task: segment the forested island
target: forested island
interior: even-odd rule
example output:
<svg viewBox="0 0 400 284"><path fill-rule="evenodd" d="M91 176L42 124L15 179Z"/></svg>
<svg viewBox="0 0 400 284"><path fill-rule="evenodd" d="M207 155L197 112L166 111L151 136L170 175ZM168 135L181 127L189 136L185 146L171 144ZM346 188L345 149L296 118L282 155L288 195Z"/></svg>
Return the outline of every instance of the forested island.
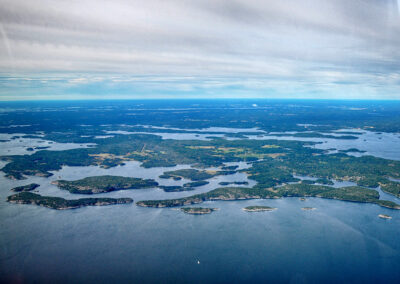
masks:
<svg viewBox="0 0 400 284"><path fill-rule="evenodd" d="M28 191L32 191L41 185L34 183L32 183L24 186L19 186L11 189L11 191L17 192Z"/></svg>
<svg viewBox="0 0 400 284"><path fill-rule="evenodd" d="M85 198L68 200L60 197L42 196L41 195L29 192L22 192L14 195L8 196L7 201L11 203L22 204L31 204L59 210L72 209L88 206L101 206L119 204L125 204L134 202L131 198Z"/></svg>
<svg viewBox="0 0 400 284"><path fill-rule="evenodd" d="M68 191L72 193L87 194L92 194L108 192L119 190L134 189L140 189L154 187L158 186L158 183L151 179L143 180L145 179L127 177L117 176L112 176L107 175L103 176L96 176L88 177L83 179L71 181L63 180L59 180L51 182L60 188Z"/></svg>
<svg viewBox="0 0 400 284"><path fill-rule="evenodd" d="M207 180L222 175L244 173L256 184L252 187L242 187L248 185L248 181L220 181L220 187L205 193L175 199L138 201L137 205L152 207L180 206L214 200L261 199L291 197L316 197L355 202L371 203L398 210L399 205L393 202L379 199L379 193L375 189L379 187L385 192L400 197L400 183L395 180L400 178L400 161L364 155L364 151L351 147L331 153L327 150L317 148L319 142L271 139L249 139L250 135L260 138L270 135L279 137L290 136L304 138L337 139L356 140L368 130L394 132L399 131L399 117L393 120L393 113L389 120L382 111L379 122L357 114L337 109L324 108L323 112L314 107L315 117L303 117L304 113L291 108L293 117L283 116L282 109L272 108L267 112L276 116L266 116L262 110L253 109L244 115L240 111L234 114L207 111L207 117L202 113L190 114L183 120L181 114L163 116L164 111L157 111L157 115L149 115L152 111L143 111L147 115L125 118L127 121L110 124L106 119L100 122L97 117L90 118L91 122L84 126L72 126L62 120L43 126L45 130L40 129L41 119L34 120L36 113L30 114L35 122L31 127L22 128L27 135L17 137L42 139L58 143L92 143L93 147L57 151L35 148L36 152L25 155L4 155L0 159L9 162L1 169L9 179L24 179L31 176L49 177L64 166L97 166L105 168L120 166L130 161L140 162L143 168L184 166L190 169L166 170L158 177L176 180L186 179L192 181L181 184L157 185L156 180L113 176L89 177L73 181L59 180L53 182L58 186L73 193L93 194L119 190L158 187L167 192L174 192L194 190L196 186L206 185ZM155 134L160 131L174 133L205 135L203 140L189 140L167 139ZM219 130L205 131L206 127L248 127L254 129L248 132L228 133ZM350 181L357 185L352 187L334 188L334 181ZM240 168L232 163L241 162L249 166ZM338 113L346 113L346 119L338 118ZM343 131L345 127L359 129L356 131ZM350 152L357 152L361 157L350 156ZM32 188L28 187L12 189L26 191ZM101 139L95 137L103 137L114 130L113 134ZM66 112L64 117L76 120ZM359 117L354 123L348 117ZM302 181L298 176L311 177ZM19 121L19 116L13 116L12 120ZM165 120L153 120L161 116ZM215 113L224 114L223 119ZM10 128L6 131L16 131ZM128 134L121 134L124 130Z"/></svg>
<svg viewBox="0 0 400 284"><path fill-rule="evenodd" d="M168 171L166 172L159 177L161 178L168 179L172 179L179 180L183 178L188 179L194 181L201 181L220 175L228 175L233 174L236 172L233 170L211 171L200 170L194 169L180 169L182 170Z"/></svg>
<svg viewBox="0 0 400 284"><path fill-rule="evenodd" d="M192 187L176 186L165 186L159 185L158 187L162 189L166 192L173 192L190 191L196 189Z"/></svg>
<svg viewBox="0 0 400 284"><path fill-rule="evenodd" d="M232 200L255 199L266 199L288 197L314 197L364 203L372 203L384 207L392 209L400 209L400 205L390 201L379 199L379 193L375 190L355 186L338 188L323 186L304 184L291 184L276 188L261 188L256 186L252 188L246 188L232 187L218 188L209 192L182 198L163 200L149 200L136 202L138 206L149 207L168 207L181 206L201 203L205 201L220 200Z"/></svg>
<svg viewBox="0 0 400 284"><path fill-rule="evenodd" d="M246 181L236 181L232 182L219 182L219 185L225 186L230 185L248 185L248 182Z"/></svg>

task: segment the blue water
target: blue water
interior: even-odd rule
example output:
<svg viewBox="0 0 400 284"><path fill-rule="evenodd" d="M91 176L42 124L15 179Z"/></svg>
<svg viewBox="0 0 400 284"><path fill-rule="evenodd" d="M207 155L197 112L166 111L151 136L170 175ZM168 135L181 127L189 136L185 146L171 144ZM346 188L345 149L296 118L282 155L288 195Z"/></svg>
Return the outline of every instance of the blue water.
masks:
<svg viewBox="0 0 400 284"><path fill-rule="evenodd" d="M217 283L266 281L288 283L323 283L352 282L358 283L393 282L400 279L400 244L398 240L400 221L400 212L373 205L309 198L305 201L295 198L272 200L260 200L207 202L201 205L221 209L209 215L193 216L171 208L159 209L138 207L133 204L101 207L90 207L74 210L58 211L30 205L7 204L5 200L14 186L36 182L42 184L38 189L40 194L73 198L82 197L59 189L49 182L55 178L76 179L91 175L112 174L149 178L163 173L163 168L144 169L136 162L129 162L126 166L104 169L96 167L65 167L50 178L33 177L22 181L11 181L0 174L0 280L49 283L62 282L91 282L108 283L114 281L125 283L196 283L213 282ZM247 180L243 174L217 177L210 180L210 184L193 192L166 193L159 189L119 191L100 195L114 197L129 196L137 200L179 197L207 191L218 186L219 181ZM279 208L271 212L244 212L242 208L250 205L265 205ZM393 217L390 221L378 218L378 214L387 214ZM302 211L301 207L316 207L314 211ZM385 194L385 199L400 201L395 197ZM350 184L337 182L336 186L345 186ZM239 163L240 168L245 167L246 163Z"/></svg>
<svg viewBox="0 0 400 284"><path fill-rule="evenodd" d="M184 283L266 281L300 283L319 283L356 282L360 283L393 282L400 279L400 243L398 239L398 229L400 225L400 213L373 205L310 198L303 202L295 197L277 200L262 200L227 202L206 202L205 206L217 207L221 210L202 216L187 215L177 210L145 208L129 205L89 208L67 211L58 211L32 206L0 204L2 220L1 239L1 277L10 277L14 280L49 282L78 282L85 281L107 283L114 281L123 282ZM279 208L272 212L245 213L242 208L249 205L267 205ZM381 213L393 215L393 220L384 220L377 217ZM302 211L303 206L316 207L314 211Z"/></svg>

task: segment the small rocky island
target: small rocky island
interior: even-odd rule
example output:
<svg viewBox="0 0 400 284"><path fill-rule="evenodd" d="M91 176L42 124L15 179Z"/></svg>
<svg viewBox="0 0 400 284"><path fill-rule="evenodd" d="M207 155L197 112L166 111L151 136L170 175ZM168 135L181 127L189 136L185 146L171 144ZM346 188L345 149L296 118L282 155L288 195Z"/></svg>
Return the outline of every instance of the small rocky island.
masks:
<svg viewBox="0 0 400 284"><path fill-rule="evenodd" d="M19 186L11 189L11 191L18 192L23 192L32 191L41 185L34 183L32 183L24 186Z"/></svg>
<svg viewBox="0 0 400 284"><path fill-rule="evenodd" d="M108 192L120 190L133 189L138 189L149 188L158 186L158 183L152 179L146 179L118 176L103 175L105 176L97 176L87 177L83 179L71 181L63 180L58 180L51 183L54 184L63 189L67 190L72 193L87 194L92 194Z"/></svg>
<svg viewBox="0 0 400 284"><path fill-rule="evenodd" d="M208 214L212 213L212 212L217 210L217 208L212 208L194 207L184 207L180 209L183 212L187 214L199 215Z"/></svg>
<svg viewBox="0 0 400 284"><path fill-rule="evenodd" d="M20 204L31 204L59 210L74 209L86 206L101 206L117 204L124 204L131 203L134 201L130 198L85 198L68 200L60 197L42 196L41 195L29 192L22 192L7 197L7 201L11 203Z"/></svg>
<svg viewBox="0 0 400 284"><path fill-rule="evenodd" d="M309 207L304 207L300 209L303 209L301 210L308 211L314 210L317 208Z"/></svg>
<svg viewBox="0 0 400 284"><path fill-rule="evenodd" d="M384 219L392 219L392 217L388 215L384 214L379 214L378 217Z"/></svg>
<svg viewBox="0 0 400 284"><path fill-rule="evenodd" d="M278 209L276 208L275 208L267 206L249 206L242 209L245 211L250 212L254 212L271 211Z"/></svg>

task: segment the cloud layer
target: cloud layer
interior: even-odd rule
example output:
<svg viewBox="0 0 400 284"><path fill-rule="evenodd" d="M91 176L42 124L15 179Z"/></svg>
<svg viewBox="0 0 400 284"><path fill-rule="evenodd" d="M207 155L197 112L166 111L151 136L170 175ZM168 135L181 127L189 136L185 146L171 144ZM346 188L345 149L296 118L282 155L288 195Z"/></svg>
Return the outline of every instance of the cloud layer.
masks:
<svg viewBox="0 0 400 284"><path fill-rule="evenodd" d="M70 95L76 98L103 97L109 98L132 97L142 98L155 97L280 97L339 98L400 98L400 20L397 0L298 0L268 1L247 0L135 1L50 1L0 0L0 99L49 98L65 98Z"/></svg>

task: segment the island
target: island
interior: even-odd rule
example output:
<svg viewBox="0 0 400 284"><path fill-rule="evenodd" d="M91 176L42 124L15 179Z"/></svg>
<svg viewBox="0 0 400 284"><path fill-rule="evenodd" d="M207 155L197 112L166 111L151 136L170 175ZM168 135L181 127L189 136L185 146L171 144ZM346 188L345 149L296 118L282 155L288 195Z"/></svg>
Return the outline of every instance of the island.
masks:
<svg viewBox="0 0 400 284"><path fill-rule="evenodd" d="M300 209L303 209L301 210L307 211L314 210L317 208L309 207L304 207Z"/></svg>
<svg viewBox="0 0 400 284"><path fill-rule="evenodd" d="M232 166L222 166L221 169L224 170L231 170L229 171L234 170L235 170L240 166L234 165Z"/></svg>
<svg viewBox="0 0 400 284"><path fill-rule="evenodd" d="M328 179L324 178L317 178L319 179L315 180L315 183L319 184L330 185L334 185L334 182Z"/></svg>
<svg viewBox="0 0 400 284"><path fill-rule="evenodd" d="M200 180L201 181L197 181L186 183L184 184L183 187L188 188L198 187L209 184L209 182L208 181L204 181Z"/></svg>
<svg viewBox="0 0 400 284"><path fill-rule="evenodd" d="M196 189L192 187L176 186L163 186L159 185L161 186L157 186L162 189L166 192L173 192L190 191Z"/></svg>
<svg viewBox="0 0 400 284"><path fill-rule="evenodd" d="M215 174L205 171L201 171L194 169L180 169L182 170L168 171L166 172L162 175L160 175L160 178L169 179L183 179L181 178L189 179L193 181L196 181L208 179L214 176Z"/></svg>
<svg viewBox="0 0 400 284"><path fill-rule="evenodd" d="M391 201L385 200L380 200L378 191L371 189L355 186L337 188L319 185L312 185L299 183L282 186L266 188L257 186L251 188L239 187L224 187L215 189L208 192L194 195L187 197L174 199L160 200L146 200L137 202L137 206L150 207L168 207L181 206L201 203L205 201L222 200L234 200L257 199L266 199L288 197L316 197L330 199L335 199L345 201L376 204L380 206L392 209L400 210L400 205Z"/></svg>
<svg viewBox="0 0 400 284"><path fill-rule="evenodd" d="M212 208L194 207L184 207L180 209L183 212L187 214L200 215L208 214L212 213L212 212L217 210L217 208Z"/></svg>
<svg viewBox="0 0 400 284"><path fill-rule="evenodd" d="M236 181L232 182L221 182L218 184L224 186L229 185L248 185L248 182L246 181Z"/></svg>
<svg viewBox="0 0 400 284"><path fill-rule="evenodd" d="M366 153L366 151L357 149L358 148L349 148L351 149L343 150L338 150L338 152L345 153L352 153L350 152L359 153Z"/></svg>
<svg viewBox="0 0 400 284"><path fill-rule="evenodd" d="M249 206L242 209L245 211L250 212L254 212L271 211L278 209L276 208L275 208L267 206Z"/></svg>
<svg viewBox="0 0 400 284"><path fill-rule="evenodd" d="M218 175L228 175L236 173L236 171L229 170L215 171L198 170L194 169L183 169L179 170L171 171L163 172L165 173L161 175L158 177L165 179L171 179L178 180L183 178L188 179L194 181L199 181L208 179Z"/></svg>
<svg viewBox="0 0 400 284"><path fill-rule="evenodd" d="M384 219L392 219L392 217L388 215L384 214L379 214L378 217Z"/></svg>
<svg viewBox="0 0 400 284"><path fill-rule="evenodd" d="M210 200L266 199L292 197L304 198L314 197L339 200L351 202L369 203L393 209L400 209L400 205L391 201L379 199L379 193L375 189L379 187L385 192L400 197L400 183L390 179L400 179L400 161L368 156L355 157L344 152L326 154L326 150L316 148L319 142L271 139L263 140L241 138L237 139L189 140L165 139L158 135L150 134L117 134L106 139L94 139L95 135L103 135L105 130L124 131L142 131L146 128L118 126L94 126L84 132L91 137L81 137L82 132L67 128L68 132L56 131L44 133L43 139L60 143L96 143L96 147L54 151L50 150L36 151L27 155L13 155L1 156L0 160L7 162L1 170L9 179L24 179L28 176L48 177L54 174L64 166L87 166L114 167L130 161L138 161L143 168L183 166L187 169L164 171L161 178L186 179L195 182L205 181L216 176L238 173L246 174L253 187L237 182L222 181L219 187L205 193L175 199L139 201L136 205L151 207L168 207L195 204ZM155 187L157 183L153 180L119 177L105 176L88 178L75 181L54 181L59 187L73 192L89 194L123 189ZM300 126L292 125L294 129L286 129L287 125L270 122L259 127L264 131L299 131ZM318 134L340 129L345 125L325 126L313 133L302 135L329 138ZM193 189L193 185L180 186L173 185L159 187L168 192L188 190ZM332 186L335 180L353 182L357 186L336 188ZM247 163L248 167L241 169L226 164L227 163ZM295 176L308 176L316 181L301 181ZM391 121L389 129L399 129L399 124ZM370 126L352 125L369 130ZM177 133L185 133L185 130L172 130ZM193 122L185 121L189 127ZM382 126L375 125L375 130Z"/></svg>
<svg viewBox="0 0 400 284"><path fill-rule="evenodd" d="M11 191L18 192L23 192L32 191L41 185L34 183L32 183L24 186L19 186L11 189Z"/></svg>
<svg viewBox="0 0 400 284"><path fill-rule="evenodd" d="M63 180L59 180L51 182L60 188L68 191L72 193L87 194L92 194L108 192L120 190L133 189L138 189L149 188L158 186L158 183L151 179L146 179L117 176L103 175L105 176L96 176L88 177L78 180L71 181Z"/></svg>
<svg viewBox="0 0 400 284"><path fill-rule="evenodd" d="M134 202L131 198L85 198L68 200L60 197L42 196L41 195L29 192L21 192L7 197L7 201L11 203L20 204L31 204L59 210L74 209L86 206L102 206L118 204L126 204Z"/></svg>

